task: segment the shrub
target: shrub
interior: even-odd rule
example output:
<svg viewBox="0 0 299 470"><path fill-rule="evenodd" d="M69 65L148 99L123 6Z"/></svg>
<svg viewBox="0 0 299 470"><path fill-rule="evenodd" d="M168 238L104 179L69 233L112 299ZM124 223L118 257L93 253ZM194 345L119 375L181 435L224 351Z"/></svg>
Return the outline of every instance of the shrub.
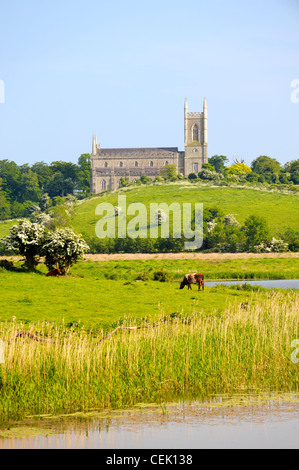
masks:
<svg viewBox="0 0 299 470"><path fill-rule="evenodd" d="M271 241L272 242L266 243L262 243L258 245L254 246L253 251L257 253L284 252L288 251L288 243L281 239L276 239L274 236Z"/></svg>
<svg viewBox="0 0 299 470"><path fill-rule="evenodd" d="M164 213L163 210L159 209L155 212L154 217L154 219L158 225L159 226L161 226L167 219L167 214Z"/></svg>
<svg viewBox="0 0 299 470"><path fill-rule="evenodd" d="M295 252L299 252L299 232L289 227L288 227L283 236L283 238L285 241L289 246L289 250Z"/></svg>
<svg viewBox="0 0 299 470"><path fill-rule="evenodd" d="M120 180L120 187L126 187L131 185L133 184L129 181L128 181L123 177L121 177Z"/></svg>
<svg viewBox="0 0 299 470"><path fill-rule="evenodd" d="M222 180L224 177L221 173L217 173L216 171L208 169L204 169L198 173L198 177L203 180L218 181Z"/></svg>
<svg viewBox="0 0 299 470"><path fill-rule="evenodd" d="M258 182L261 183L265 183L266 181L265 177L263 176L265 175L260 175L258 178Z"/></svg>
<svg viewBox="0 0 299 470"><path fill-rule="evenodd" d="M39 261L41 254L45 236L45 227L37 223L33 223L28 220L20 220L18 225L14 225L10 230L10 234L4 238L0 240L8 250L18 251L20 255L25 257L25 261L24 266L30 270L35 270L36 267Z"/></svg>
<svg viewBox="0 0 299 470"><path fill-rule="evenodd" d="M171 281L171 276L169 272L167 270L163 269L162 270L156 271L154 274L154 280L156 281L163 282L167 282Z"/></svg>
<svg viewBox="0 0 299 470"><path fill-rule="evenodd" d="M215 155L208 159L209 163L209 164L213 166L216 172L221 173L223 172L225 166L225 162L226 163L229 161L227 157L222 155Z"/></svg>
<svg viewBox="0 0 299 470"><path fill-rule="evenodd" d="M240 225L236 219L233 214L229 214L225 215L223 220L225 225L228 226L234 226L238 227Z"/></svg>
<svg viewBox="0 0 299 470"><path fill-rule="evenodd" d="M242 175L246 175L252 172L252 169L242 162L238 162L233 165L225 168L225 172L228 174L236 175L240 176Z"/></svg>
<svg viewBox="0 0 299 470"><path fill-rule="evenodd" d="M174 164L166 164L163 169L160 170L160 175L164 180L168 180L173 181L177 180L177 166Z"/></svg>
<svg viewBox="0 0 299 470"><path fill-rule="evenodd" d="M141 183L144 184L151 183L151 179L145 175L142 175L140 178Z"/></svg>
<svg viewBox="0 0 299 470"><path fill-rule="evenodd" d="M255 173L251 172L253 173L248 173L246 177L246 180L252 183L257 183L259 180L259 175Z"/></svg>
<svg viewBox="0 0 299 470"><path fill-rule="evenodd" d="M49 270L57 267L61 270L62 274L66 274L69 270L73 263L77 262L89 248L82 236L74 233L71 229L66 228L64 229L59 229L54 232L49 232L45 240L42 251L45 256L45 263Z"/></svg>
<svg viewBox="0 0 299 470"><path fill-rule="evenodd" d="M249 216L245 221L243 229L245 233L246 237L246 249L251 252L255 246L262 244L268 241L269 235L269 230L267 222L263 217L255 216Z"/></svg>
<svg viewBox="0 0 299 470"><path fill-rule="evenodd" d="M211 172L215 172L215 170L214 166L213 166L209 163L203 163L202 166L202 170L210 170Z"/></svg>
<svg viewBox="0 0 299 470"><path fill-rule="evenodd" d="M281 167L279 163L276 159L266 156L262 155L263 156L260 156L252 162L251 167L252 171L261 175L269 174L280 173L281 169Z"/></svg>
<svg viewBox="0 0 299 470"><path fill-rule="evenodd" d="M147 281L149 280L149 275L147 271L143 271L141 272L137 275L136 280Z"/></svg>
<svg viewBox="0 0 299 470"><path fill-rule="evenodd" d="M154 182L163 182L163 178L159 177L161 176L156 176L154 180Z"/></svg>
<svg viewBox="0 0 299 470"><path fill-rule="evenodd" d="M288 173L281 173L279 176L279 182L282 184L289 184L289 178L290 174Z"/></svg>
<svg viewBox="0 0 299 470"><path fill-rule="evenodd" d="M122 210L121 207L117 206L114 206L115 213L115 217L117 217L121 214Z"/></svg>

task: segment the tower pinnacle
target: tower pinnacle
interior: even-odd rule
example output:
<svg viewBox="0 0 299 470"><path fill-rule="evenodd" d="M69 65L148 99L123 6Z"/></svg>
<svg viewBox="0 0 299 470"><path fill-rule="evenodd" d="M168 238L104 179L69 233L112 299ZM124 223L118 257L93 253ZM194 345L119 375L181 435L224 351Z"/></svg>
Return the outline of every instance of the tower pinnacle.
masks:
<svg viewBox="0 0 299 470"><path fill-rule="evenodd" d="M92 154L94 157L97 153L97 142L96 133L94 130L93 135L92 150Z"/></svg>
<svg viewBox="0 0 299 470"><path fill-rule="evenodd" d="M187 97L185 97L185 103L184 110L185 108L185 113L188 113L188 104Z"/></svg>
<svg viewBox="0 0 299 470"><path fill-rule="evenodd" d="M204 98L203 109L204 114L207 115L207 103L206 98Z"/></svg>

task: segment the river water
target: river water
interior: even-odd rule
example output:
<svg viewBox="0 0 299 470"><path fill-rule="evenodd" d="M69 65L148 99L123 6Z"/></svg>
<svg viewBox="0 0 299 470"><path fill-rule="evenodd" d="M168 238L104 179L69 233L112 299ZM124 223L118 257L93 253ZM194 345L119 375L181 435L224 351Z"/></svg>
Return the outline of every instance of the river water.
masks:
<svg viewBox="0 0 299 470"><path fill-rule="evenodd" d="M95 410L74 416L61 416L59 421L57 418L42 417L26 423L27 429L33 426L37 429L41 429L41 435L36 437L0 438L0 449L219 449L223 448L230 449L299 449L299 394L259 395L238 394L233 396L217 396L206 401L180 401L176 403L144 405L140 404L129 410L112 411L101 418L101 413ZM50 433L46 435L45 429Z"/></svg>
<svg viewBox="0 0 299 470"><path fill-rule="evenodd" d="M210 287L217 285L230 285L247 284L255 286L260 286L266 288L270 288L293 289L299 289L299 279L293 279L289 280L243 280L225 281L205 282L205 286Z"/></svg>

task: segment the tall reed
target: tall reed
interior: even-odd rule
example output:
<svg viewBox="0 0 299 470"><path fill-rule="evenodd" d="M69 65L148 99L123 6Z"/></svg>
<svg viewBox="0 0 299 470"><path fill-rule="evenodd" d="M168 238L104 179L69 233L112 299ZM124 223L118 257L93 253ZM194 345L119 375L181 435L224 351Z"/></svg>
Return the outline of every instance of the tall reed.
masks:
<svg viewBox="0 0 299 470"><path fill-rule="evenodd" d="M0 327L0 337L5 343L5 363L0 365L0 408L1 420L24 417L27 413L67 413L94 408L123 407L139 402L163 401L176 395L186 394L195 396L216 393L233 393L239 390L288 391L298 389L299 365L291 361L291 342L299 337L298 320L299 302L297 293L269 293L262 301L258 293L253 293L251 302L229 307L220 315L206 315L203 311L194 313L188 317L182 315L163 325L134 331L121 330L100 344L95 344L100 338L79 332L66 330L47 324L26 325L28 330L45 337L51 336L55 343L37 342L29 338L15 338L15 332L25 326L12 323L2 323Z"/></svg>

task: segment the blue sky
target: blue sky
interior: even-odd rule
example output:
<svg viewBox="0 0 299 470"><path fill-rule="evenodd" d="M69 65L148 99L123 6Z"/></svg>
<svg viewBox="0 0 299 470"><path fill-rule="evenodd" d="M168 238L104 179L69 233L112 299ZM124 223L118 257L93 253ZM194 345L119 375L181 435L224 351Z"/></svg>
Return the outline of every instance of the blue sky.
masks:
<svg viewBox="0 0 299 470"><path fill-rule="evenodd" d="M101 147L142 147L173 146L183 150L184 128L183 117L184 97L188 97L189 111L202 111L203 98L208 98L209 156L216 154L227 155L230 159L243 158L248 164L260 155L268 155L277 159L282 163L299 158L299 103L291 102L291 82L299 77L299 0L190 0L186 2L173 0L119 1L13 0L0 4L0 80L5 86L5 102L0 104L0 159L6 158L19 164L59 160L76 162L81 153L91 152L92 134L95 129Z"/></svg>

